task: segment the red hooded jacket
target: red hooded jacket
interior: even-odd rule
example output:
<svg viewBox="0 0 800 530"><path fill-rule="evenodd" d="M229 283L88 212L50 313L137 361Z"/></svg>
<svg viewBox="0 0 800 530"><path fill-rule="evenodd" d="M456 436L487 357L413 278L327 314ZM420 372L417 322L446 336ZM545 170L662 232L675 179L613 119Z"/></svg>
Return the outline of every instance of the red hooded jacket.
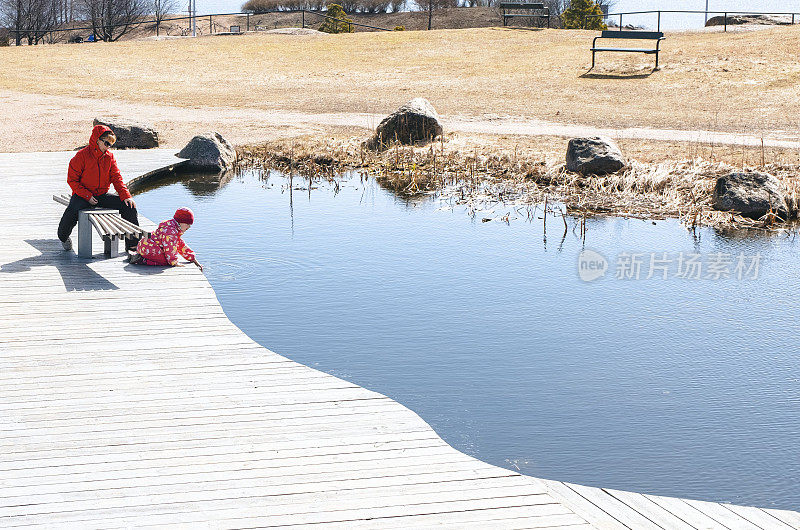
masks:
<svg viewBox="0 0 800 530"><path fill-rule="evenodd" d="M121 200L132 198L131 194L125 185L113 154L108 150L104 153L97 147L97 142L101 135L112 130L104 125L97 125L93 128L90 140L88 145L77 152L69 164L67 181L74 194L88 200L93 196L99 196L107 193L112 183Z"/></svg>

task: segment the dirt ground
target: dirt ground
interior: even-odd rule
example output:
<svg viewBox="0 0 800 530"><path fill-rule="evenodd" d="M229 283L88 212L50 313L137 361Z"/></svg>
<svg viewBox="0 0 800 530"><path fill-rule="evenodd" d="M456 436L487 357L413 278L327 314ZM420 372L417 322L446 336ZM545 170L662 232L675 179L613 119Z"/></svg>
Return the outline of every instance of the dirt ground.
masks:
<svg viewBox="0 0 800 530"><path fill-rule="evenodd" d="M237 146L303 136L367 137L381 118L412 97L427 97L441 114L446 130L477 146L502 143L525 146L554 145L551 156L563 156L565 137L603 132L639 156L654 160L700 156L727 157L734 163L757 159L794 164L800 145L800 65L794 56L800 42L800 26L733 33L686 32L669 34L663 45L662 70L652 71L652 57L638 54L599 54L597 69L588 71L591 55L588 49L596 32L503 28L324 35L279 35L260 32L246 35L0 48L0 122L3 126L0 151L7 152L72 149L85 143L94 116L122 117L154 124L165 147L180 149L197 132L216 129Z"/></svg>

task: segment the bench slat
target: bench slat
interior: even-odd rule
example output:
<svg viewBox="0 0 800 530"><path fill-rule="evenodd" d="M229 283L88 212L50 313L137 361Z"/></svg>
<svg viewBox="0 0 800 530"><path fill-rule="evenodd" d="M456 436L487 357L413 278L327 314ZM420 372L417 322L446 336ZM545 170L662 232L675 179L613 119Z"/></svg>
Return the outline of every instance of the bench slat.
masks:
<svg viewBox="0 0 800 530"><path fill-rule="evenodd" d="M62 194L63 195L53 195L53 200L65 206L68 206L70 199L70 197Z"/></svg>
<svg viewBox="0 0 800 530"><path fill-rule="evenodd" d="M94 227L97 232L103 237L105 237L104 235L104 231L97 221L96 216L88 216L88 218L90 222Z"/></svg>
<svg viewBox="0 0 800 530"><path fill-rule="evenodd" d="M636 39L655 40L664 39L664 33L662 32L630 31L603 30L600 38Z"/></svg>
<svg viewBox="0 0 800 530"><path fill-rule="evenodd" d="M112 231L116 236L124 236L126 231L123 229L121 227L117 222L118 218L120 220L122 219L118 215L110 214L103 214L103 219L107 225Z"/></svg>
<svg viewBox="0 0 800 530"><path fill-rule="evenodd" d="M106 216L107 222L115 232L117 236L122 237L126 236L128 231L124 227L123 229L122 225L118 222L122 220L120 216L115 215L111 216Z"/></svg>
<svg viewBox="0 0 800 530"><path fill-rule="evenodd" d="M512 3L500 2L500 9L516 9L543 10L546 6L542 3Z"/></svg>
<svg viewBox="0 0 800 530"><path fill-rule="evenodd" d="M109 237L113 239L113 232L110 227L106 224L105 220L102 214L90 214L88 219L95 219L101 227L103 231L99 232L104 239Z"/></svg>
<svg viewBox="0 0 800 530"><path fill-rule="evenodd" d="M120 218L119 224L130 233L132 233L141 237L148 235L149 237L149 232L141 227L134 224L124 219Z"/></svg>
<svg viewBox="0 0 800 530"><path fill-rule="evenodd" d="M654 54L658 51L654 49L647 49L625 48L591 48L591 51L599 51L622 52L636 52L650 54Z"/></svg>

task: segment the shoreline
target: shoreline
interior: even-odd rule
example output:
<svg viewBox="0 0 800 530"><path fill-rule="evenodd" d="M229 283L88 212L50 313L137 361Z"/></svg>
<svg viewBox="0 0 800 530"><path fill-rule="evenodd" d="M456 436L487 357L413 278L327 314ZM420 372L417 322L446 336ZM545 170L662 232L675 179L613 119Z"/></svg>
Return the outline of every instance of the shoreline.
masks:
<svg viewBox="0 0 800 530"><path fill-rule="evenodd" d="M715 228L777 231L796 230L799 225L793 218L781 223L769 218L757 220L713 209L710 195L718 177L737 171L755 170L773 174L786 190L790 211L795 212L798 184L793 178L800 169L799 164L765 163L761 165L739 165L697 157L690 159L641 161L628 156L628 166L616 174L600 176L569 173L564 169L567 140L560 139L534 147L502 142L489 145L474 138L452 134L424 146L396 146L380 153L365 148L361 143L367 138L358 136L332 138L306 137L241 147L237 151L242 169L272 169L311 178L333 179L348 171L374 177L384 187L405 198L423 194L434 194L475 211L489 201L517 207L532 207L549 202L563 203L566 214L581 218L605 215L657 220L674 217L689 228L704 226Z"/></svg>

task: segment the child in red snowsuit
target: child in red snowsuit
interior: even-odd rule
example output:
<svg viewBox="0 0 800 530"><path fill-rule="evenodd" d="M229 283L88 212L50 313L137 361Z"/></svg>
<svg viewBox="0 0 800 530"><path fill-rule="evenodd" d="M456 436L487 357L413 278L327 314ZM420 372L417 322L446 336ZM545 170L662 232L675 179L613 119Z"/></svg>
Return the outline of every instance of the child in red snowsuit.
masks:
<svg viewBox="0 0 800 530"><path fill-rule="evenodd" d="M193 213L189 208L179 208L172 219L161 222L156 230L147 238L142 240L138 243L137 250L131 257L131 263L144 265L159 266L184 266L177 261L179 255L198 266L202 272L203 267L197 260L193 251L182 240L182 234L192 226L194 218Z"/></svg>

